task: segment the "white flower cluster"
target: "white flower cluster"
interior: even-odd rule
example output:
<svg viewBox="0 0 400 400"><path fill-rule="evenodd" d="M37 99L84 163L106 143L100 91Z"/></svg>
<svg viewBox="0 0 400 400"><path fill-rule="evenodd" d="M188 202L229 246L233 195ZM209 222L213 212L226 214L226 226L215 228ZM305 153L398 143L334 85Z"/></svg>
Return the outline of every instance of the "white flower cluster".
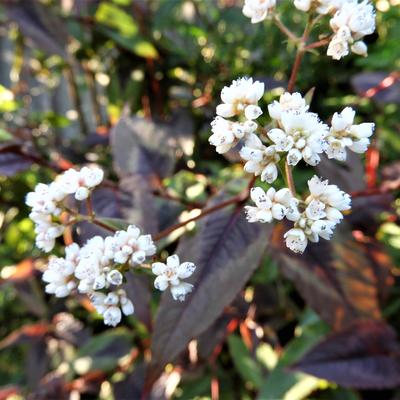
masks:
<svg viewBox="0 0 400 400"><path fill-rule="evenodd" d="M363 37L373 33L375 29L375 11L373 5L367 0L334 0L294 0L294 6L298 9L305 12L316 12L323 15L327 14L331 15L330 24L334 34L328 46L327 55L337 60L349 54L349 50L358 55L367 56L367 45L362 41ZM276 5L276 0L245 0L242 11L244 15L250 18L252 23L257 23L263 21L274 9Z"/></svg>
<svg viewBox="0 0 400 400"><path fill-rule="evenodd" d="M334 59L338 60L349 54L349 45L352 52L359 55L367 56L367 46L361 39L365 36L371 34L375 31L375 13L373 5L366 0L359 3L358 0L347 0L342 3L330 21L330 26L335 33L328 47L327 55L331 56Z"/></svg>
<svg viewBox="0 0 400 400"><path fill-rule="evenodd" d="M216 110L217 116L211 123L213 133L209 139L210 144L216 147L216 151L221 154L225 153L235 146L239 140L247 137L256 131L257 123L253 120L258 118L263 113L258 104L264 93L264 84L251 78L241 78L235 81L228 87L224 87L221 93L222 104L218 105ZM243 122L231 121L225 118L237 117Z"/></svg>
<svg viewBox="0 0 400 400"><path fill-rule="evenodd" d="M269 141L268 145L264 145L257 135L252 134L248 136L244 146L240 152L241 157L246 161L244 168L247 172L262 176L261 180L271 184L278 178L278 165L283 155L285 157L289 165L297 165L299 161L303 159L308 164L314 166L320 162L320 154L326 150L327 144L326 139L329 134L329 127L320 121L317 115L308 111L308 107L304 98L298 93L285 93L281 95L279 102L275 101L268 106L269 113L275 124L276 128L270 129L267 133Z"/></svg>
<svg viewBox="0 0 400 400"><path fill-rule="evenodd" d="M242 10L244 15L249 18L251 18L251 22L254 24L263 21L274 8L276 5L276 0L245 0L244 5Z"/></svg>
<svg viewBox="0 0 400 400"><path fill-rule="evenodd" d="M347 148L356 153L364 153L367 149L370 142L369 137L373 134L375 125L371 123L353 124L355 115L355 111L350 107L346 107L341 113L335 113L332 118L330 131L326 139L327 143L326 153L329 158L333 158L341 161L345 161L347 156L346 148Z"/></svg>
<svg viewBox="0 0 400 400"><path fill-rule="evenodd" d="M155 255L156 247L150 235L142 234L138 227L131 225L125 230L116 231L114 235L105 237L97 236L92 237L81 247L75 243L65 247L65 257L50 257L48 265L42 276L43 281L46 282L45 292L63 298L74 292L87 294L98 313L102 315L105 324L115 326L121 321L122 315L131 315L134 311L134 307L121 286L124 282L124 272L145 262L146 258ZM88 198L92 189L102 181L103 173L102 169L85 167L78 171L71 169L59 176L50 185L38 184L34 191L27 195L26 202L32 209L30 216L36 224L36 245L48 253L55 246L55 239L63 233L65 228L60 217L62 211L70 212L63 202L68 195L74 195L77 200ZM192 275L196 265L188 262L180 264L178 256L174 255L167 258L167 265L157 262L153 264L152 269L156 277L154 284L156 288L163 291L170 287L173 299L183 301L186 295L192 291L193 285L183 281Z"/></svg>
<svg viewBox="0 0 400 400"><path fill-rule="evenodd" d="M288 248L297 253L303 253L309 240L312 242L318 242L320 237L329 241L336 225L340 222L343 217L342 211L349 210L351 202L350 196L341 190L335 185L329 185L327 180L323 181L315 175L308 183L309 189L311 194L302 205L305 209L301 214L299 213L292 229L285 233L284 237Z"/></svg>
<svg viewBox="0 0 400 400"><path fill-rule="evenodd" d="M337 60L349 54L349 50L358 55L367 56L367 45L361 40L365 36L371 34L375 31L375 11L373 5L367 0L360 1L356 0L294 0L294 4L297 9L306 12L313 10L321 14L332 14L330 25L334 33L327 50L327 55Z"/></svg>
<svg viewBox="0 0 400 400"><path fill-rule="evenodd" d="M167 258L166 263L157 262L152 264L152 271L157 277L154 283L155 287L160 290L163 291L170 287L171 293L174 299L177 300L184 301L186 295L192 291L193 285L182 281L191 276L197 267L193 263L189 262L180 263L179 257L176 255L172 255Z"/></svg>
<svg viewBox="0 0 400 400"><path fill-rule="evenodd" d="M103 178L103 172L100 168L94 167L84 167L79 171L70 169L58 176L56 180L49 185L40 183L35 187L35 191L28 193L26 200L26 204L33 209L29 216L35 222L36 246L46 252L51 251L54 247L55 243L55 239L63 234L64 230L59 218L63 208L63 202L69 194L73 194L77 200L82 200L87 198L93 188L100 184Z"/></svg>
<svg viewBox="0 0 400 400"><path fill-rule="evenodd" d="M319 163L321 154L325 153L329 157L345 162L347 149L359 153L366 152L374 127L373 123L354 124L355 111L349 107L333 115L331 127L320 121L317 114L310 112L305 99L298 93L283 93L278 100L268 105L268 111L274 125L271 129L263 130L266 134L263 140L254 132L243 136L245 142L239 153L244 162L244 170L260 177L262 181L272 184L277 178L279 170L284 162L290 166L295 166L302 160L313 167ZM251 188L250 196L256 206L245 206L248 221L265 223L286 218L295 224L285 235L287 247L296 252L302 253L307 245L308 241L318 242L319 238L330 239L334 228L343 218L342 212L350 208L350 196L334 185L328 185L328 181L323 181L315 175L308 183L310 194L305 201L299 200L287 187L277 191L273 186L266 192L260 187ZM236 97L241 99L241 94L237 92Z"/></svg>
<svg viewBox="0 0 400 400"><path fill-rule="evenodd" d="M120 322L122 314L129 315L133 313L134 307L131 301L126 297L126 293L120 288L124 281L123 272L131 267L142 264L148 256L153 256L156 252L156 248L150 235L141 235L140 229L131 224L126 231L118 231L112 236L102 237L96 236L88 240L86 244L81 248L75 243L66 247L66 253L65 258L51 258L42 278L47 283L46 292L59 297L68 296L73 291L87 294L96 310L103 316L105 324L115 326ZM154 284L156 288L163 291L169 286L174 299L183 301L186 295L192 291L193 285L182 281L191 275L195 269L195 264L186 262L179 265L179 257L174 255L167 258L167 265L159 262L153 264L152 269L156 277Z"/></svg>

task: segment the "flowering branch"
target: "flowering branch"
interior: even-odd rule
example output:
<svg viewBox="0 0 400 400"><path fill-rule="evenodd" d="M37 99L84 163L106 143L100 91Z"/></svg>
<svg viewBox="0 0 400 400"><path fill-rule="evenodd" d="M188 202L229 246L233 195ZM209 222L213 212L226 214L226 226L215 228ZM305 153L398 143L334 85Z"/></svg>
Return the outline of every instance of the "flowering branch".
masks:
<svg viewBox="0 0 400 400"><path fill-rule="evenodd" d="M174 225L160 232L153 237L157 241L167 236L174 231L190 223L200 219L206 216L219 210L234 204L240 204L246 202L250 195L250 190L255 181L255 177L252 177L249 182L246 188L242 192L235 196L207 209L203 209L200 214L191 218L187 220Z"/></svg>

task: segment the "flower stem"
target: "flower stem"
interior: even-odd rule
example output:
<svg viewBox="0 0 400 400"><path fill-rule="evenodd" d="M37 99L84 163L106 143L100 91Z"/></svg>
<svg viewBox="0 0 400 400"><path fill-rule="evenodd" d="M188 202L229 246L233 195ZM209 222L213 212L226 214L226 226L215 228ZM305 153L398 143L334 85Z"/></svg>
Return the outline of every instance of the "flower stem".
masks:
<svg viewBox="0 0 400 400"><path fill-rule="evenodd" d="M274 15L273 20L275 24L282 33L286 35L289 39L295 42L298 42L300 39L292 32L286 27L280 19L278 15Z"/></svg>
<svg viewBox="0 0 400 400"><path fill-rule="evenodd" d="M296 190L293 177L291 166L289 165L287 161L285 161L285 170L286 180L289 188L293 196L296 197Z"/></svg>
<svg viewBox="0 0 400 400"><path fill-rule="evenodd" d="M95 214L94 214L92 202L91 195L89 195L86 200L86 205L88 216L93 219L94 219Z"/></svg>
<svg viewBox="0 0 400 400"><path fill-rule="evenodd" d="M310 16L297 49L295 59L290 76L287 90L289 92L293 92L296 82L297 77L301 64L305 51L306 44L312 27L314 23L312 16Z"/></svg>
<svg viewBox="0 0 400 400"><path fill-rule="evenodd" d="M235 196L207 209L203 209L200 214L187 220L171 226L165 229L157 234L152 238L155 240L159 240L167 236L174 231L192 222L202 218L209 214L210 214L228 206L234 204L240 204L245 202L249 198L251 189L256 179L254 175L249 181L248 185L242 192Z"/></svg>

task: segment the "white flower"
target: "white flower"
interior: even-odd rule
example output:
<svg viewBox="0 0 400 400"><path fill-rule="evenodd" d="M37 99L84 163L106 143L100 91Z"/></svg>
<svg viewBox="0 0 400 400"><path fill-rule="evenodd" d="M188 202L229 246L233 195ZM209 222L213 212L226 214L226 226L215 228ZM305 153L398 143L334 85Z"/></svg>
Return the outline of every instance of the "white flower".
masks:
<svg viewBox="0 0 400 400"><path fill-rule="evenodd" d="M297 200L293 198L289 189L285 188L278 191L271 187L266 193L261 187L255 187L251 189L250 195L256 206L245 206L247 219L250 223L257 222L267 223L272 221L272 219L281 220L286 216L289 211L290 207L297 207Z"/></svg>
<svg viewBox="0 0 400 400"><path fill-rule="evenodd" d="M221 154L225 153L237 144L239 140L245 137L253 132L257 129L257 124L253 121L245 121L244 123L232 122L221 117L217 116L211 123L213 133L209 139L210 144L216 146L216 151Z"/></svg>
<svg viewBox="0 0 400 400"><path fill-rule="evenodd" d="M277 163L280 161L280 157L276 150L275 146L266 147L255 134L250 134L244 145L240 151L241 158L247 161L244 166L244 170L250 173L254 173L256 176L261 175L261 180L270 183L274 182L278 175Z"/></svg>
<svg viewBox="0 0 400 400"><path fill-rule="evenodd" d="M338 220L335 216L339 215L333 211L330 213L331 209L335 209L338 211L343 211L351 209L351 200L350 196L346 193L342 191L335 185L329 185L327 180L323 181L319 177L315 176L308 181L309 189L311 193L307 200L306 199L307 204L313 200L318 200L324 203L326 207L327 218L338 222Z"/></svg>
<svg viewBox="0 0 400 400"><path fill-rule="evenodd" d="M351 47L351 51L356 54L365 57L368 55L368 51L367 46L363 41L356 41Z"/></svg>
<svg viewBox="0 0 400 400"><path fill-rule="evenodd" d="M289 165L296 165L302 159L307 163L313 166L317 165L320 161L319 154L323 152L326 146L325 138L328 133L328 127L319 120L316 114L307 112L303 113L298 113L286 112L281 114L281 123L282 129L277 128L270 130L267 134L270 139L274 142L276 150L280 152L287 152L287 161Z"/></svg>
<svg viewBox="0 0 400 400"><path fill-rule="evenodd" d="M347 0L342 3L341 6L329 23L334 31L336 31L345 26L349 28L354 38L359 39L366 35L372 34L375 30L375 14L374 7L369 2L365 0L359 3L357 0Z"/></svg>
<svg viewBox="0 0 400 400"><path fill-rule="evenodd" d="M140 229L134 225L129 225L126 231L117 231L112 240L112 248L114 252L114 260L116 263L123 264L129 261L133 265L141 264L145 261L146 257L154 255L156 252L156 248L152 239L151 235L140 235Z"/></svg>
<svg viewBox="0 0 400 400"><path fill-rule="evenodd" d="M319 14L326 14L331 12L336 9L340 8L341 5L344 0L294 0L294 4L296 8L307 13L313 6Z"/></svg>
<svg viewBox="0 0 400 400"><path fill-rule="evenodd" d="M112 237L103 238L99 236L95 236L89 240L81 249L79 262L75 270L75 277L80 281L78 287L79 292L86 293L106 287L109 282L106 278L106 276L110 271L111 262L114 256Z"/></svg>
<svg viewBox="0 0 400 400"><path fill-rule="evenodd" d="M114 269L107 273L107 281L111 284L117 286L121 285L123 281L123 275L119 271Z"/></svg>
<svg viewBox="0 0 400 400"><path fill-rule="evenodd" d="M351 201L350 196L342 191L335 185L329 185L327 180L323 181L315 175L308 183L310 194L302 205L304 210L301 214L297 211L297 215L292 219L295 223L293 228L287 232L284 236L288 248L297 253L303 253L307 245L308 241L315 242L319 242L320 237L328 241L333 234L333 230L343 217L342 211L349 210Z"/></svg>
<svg viewBox="0 0 400 400"><path fill-rule="evenodd" d="M364 123L357 125L353 124L355 112L351 107L347 107L340 113L335 113L332 119L332 126L327 137L327 144L326 153L329 158L333 158L341 161L345 161L347 155L346 148L358 153L365 152L370 142L368 138L373 134L374 128L374 123Z"/></svg>
<svg viewBox="0 0 400 400"><path fill-rule="evenodd" d="M317 202L311 202L295 223L293 228L286 232L284 236L286 240L286 246L291 250L297 253L303 253L309 240L312 242L319 242L320 237L329 241L333 233L333 229L337 223L324 218L326 213L323 211L324 205Z"/></svg>
<svg viewBox="0 0 400 400"><path fill-rule="evenodd" d="M122 317L122 313L125 315L131 315L134 311L134 307L131 301L127 298L126 293L123 289L117 290L119 291L110 292L106 294L99 292L93 292L90 297L91 301L97 312L103 316L104 322L107 325L114 326L118 325Z"/></svg>
<svg viewBox="0 0 400 400"><path fill-rule="evenodd" d="M58 217L62 211L63 205L62 203L68 195L74 193L76 199L82 200L88 197L90 193L90 189L100 183L103 177L103 171L98 168L91 168L85 167L78 171L71 169L58 176L55 181L48 185L40 183L36 186L34 191L27 194L25 203L33 209L29 217L35 222L36 246L47 253L54 248L56 238L63 234L65 228L53 217Z"/></svg>
<svg viewBox="0 0 400 400"><path fill-rule="evenodd" d="M280 120L283 112L293 112L302 113L307 111L309 107L306 103L305 99L301 95L301 94L296 92L294 93L284 92L280 97L279 102L275 101L268 105L268 109L270 117L276 120Z"/></svg>
<svg viewBox="0 0 400 400"><path fill-rule="evenodd" d="M55 239L63 234L65 228L61 224L53 223L52 220L51 215L35 212L31 212L29 216L35 223L36 245L38 248L46 252L51 251L54 247L55 243Z"/></svg>
<svg viewBox="0 0 400 400"><path fill-rule="evenodd" d="M67 297L76 286L76 282L74 278L74 271L77 263L79 252L79 246L74 243L66 247L66 254L65 258L50 258L47 269L43 272L42 280L47 283L45 290L48 293L53 294L57 297Z"/></svg>
<svg viewBox="0 0 400 400"><path fill-rule="evenodd" d="M99 185L102 181L104 176L104 174L103 170L97 167L83 167L80 171L80 176L84 183L88 188L92 188Z"/></svg>
<svg viewBox="0 0 400 400"><path fill-rule="evenodd" d="M276 4L276 0L245 0L243 8L243 14L247 17L251 18L251 22L254 24L263 21L267 17L268 13L274 8Z"/></svg>
<svg viewBox="0 0 400 400"><path fill-rule="evenodd" d="M330 22L331 27L335 34L329 45L327 54L335 59L339 59L348 54L349 45L352 45L351 50L355 53L363 56L367 56L367 47L364 42L360 41L365 35L372 34L375 30L375 14L374 7L366 0L359 3L357 0L343 1Z"/></svg>
<svg viewBox="0 0 400 400"><path fill-rule="evenodd" d="M26 204L31 207L33 212L50 215L51 214L58 214L59 212L55 195L56 195L58 199L58 193L51 189L51 186L40 183L35 187L34 192L28 193L26 197Z"/></svg>
<svg viewBox="0 0 400 400"><path fill-rule="evenodd" d="M307 239L304 233L301 229L294 228L289 230L289 231L285 233L284 237L286 240L286 246L291 250L296 253L303 253L307 245Z"/></svg>
<svg viewBox="0 0 400 400"><path fill-rule="evenodd" d="M217 115L226 118L232 117L246 112L246 108L249 106L257 106L258 101L260 100L264 93L264 83L257 81L253 82L253 78L241 78L237 80L234 80L229 87L224 87L221 92L221 99L224 103L217 106ZM250 112L248 112L249 116L261 115L261 111L256 108L252 107Z"/></svg>
<svg viewBox="0 0 400 400"><path fill-rule="evenodd" d="M177 300L184 301L186 295L192 291L193 285L182 281L191 276L193 273L196 267L193 263L189 262L180 263L179 257L175 255L167 257L166 264L158 262L152 264L152 271L157 277L154 282L154 285L156 289L163 291L170 287L171 293L174 299Z"/></svg>
<svg viewBox="0 0 400 400"><path fill-rule="evenodd" d="M104 172L100 168L96 167L84 167L79 171L74 169L70 169L66 171L58 177L58 182L61 188L65 193L70 194L74 194L76 200L80 201L85 199L89 197L91 189L100 184L104 176Z"/></svg>
<svg viewBox="0 0 400 400"><path fill-rule="evenodd" d="M327 55L332 57L333 59L338 60L345 56L349 54L349 43L351 40L351 36L349 28L345 26L341 27L331 40L328 46Z"/></svg>

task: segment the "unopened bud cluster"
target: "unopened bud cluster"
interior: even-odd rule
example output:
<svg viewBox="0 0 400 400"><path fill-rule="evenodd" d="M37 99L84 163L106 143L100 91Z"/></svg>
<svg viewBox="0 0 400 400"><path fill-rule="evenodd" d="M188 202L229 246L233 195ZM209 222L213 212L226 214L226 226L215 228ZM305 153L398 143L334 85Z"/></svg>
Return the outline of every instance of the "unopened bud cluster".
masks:
<svg viewBox="0 0 400 400"><path fill-rule="evenodd" d="M268 105L268 111L271 121L269 127L263 129L257 125L250 131L245 131L240 137L242 146L238 152L244 161L244 171L261 177L261 181L271 184L276 180L285 163L290 167L294 167L301 161L311 166L319 164L322 155L345 162L348 150L358 153L366 152L369 142L369 138L374 132L374 123L354 124L355 112L349 107L333 115L330 126L321 121L317 114L310 112L305 99L298 93L285 93L281 94L279 101L275 101ZM340 190L336 185L329 185L327 181L314 176L308 183L310 194L305 200L299 198L287 188L277 190L271 186L266 193L261 187L251 188L250 196L256 206L246 206L248 222L270 223L273 219L280 220L285 218L293 222L294 226L284 236L288 248L295 252L303 253L309 241L318 242L320 237L329 241L335 227L343 217L342 212L350 209L351 200L349 195ZM221 100L226 100L225 94L229 90L229 104L243 104L244 98L261 100L263 93L259 93L264 84L243 77L222 90ZM239 138L235 141L230 141L232 131L228 128L218 132L219 142L215 143L215 132L210 138L210 143L217 146L217 151L223 153L229 150L237 144ZM242 120L248 121L246 114L246 107L235 108L235 113L228 114L235 120L226 120L226 126L233 126ZM257 108L257 117L262 114L261 108L253 101L252 106ZM220 146L229 140L229 146ZM221 104L216 109L220 114ZM234 87L235 91L230 90Z"/></svg>
<svg viewBox="0 0 400 400"><path fill-rule="evenodd" d="M328 46L327 55L337 60L349 54L350 49L353 53L364 56L367 56L367 45L362 40L364 36L371 34L375 31L375 11L373 5L367 0L357 1L359 0L294 0L294 5L297 9L308 13L313 12L323 15L331 15L330 26L333 32ZM245 0L243 8L243 14L251 19L251 23L257 23L262 21L275 11L276 0Z"/></svg>
<svg viewBox="0 0 400 400"><path fill-rule="evenodd" d="M142 234L138 227L131 225L125 230L116 231L114 235L105 237L95 236L90 239L81 248L76 242L65 247L65 257L50 257L47 268L41 277L46 284L46 292L57 297L65 297L73 293L83 293L87 295L96 311L102 316L106 325L116 326L121 320L123 314L128 316L134 312L134 305L122 288L125 280L124 273L132 268L141 266L150 257L154 256L157 249L150 234ZM48 252L54 248L56 238L64 232L66 226L61 217L62 212L71 213L64 203L68 196L72 195L78 200L87 199L94 187L100 184L103 178L103 171L96 167L84 167L79 171L71 169L59 176L50 185L38 184L34 191L27 195L26 202L32 209L30 216L36 224L36 243L39 248ZM192 291L193 285L183 281L195 271L195 264L186 262L180 264L177 254L167 258L166 264L155 262L151 268L156 277L154 287L162 291L170 288L173 299L183 301L186 295Z"/></svg>

